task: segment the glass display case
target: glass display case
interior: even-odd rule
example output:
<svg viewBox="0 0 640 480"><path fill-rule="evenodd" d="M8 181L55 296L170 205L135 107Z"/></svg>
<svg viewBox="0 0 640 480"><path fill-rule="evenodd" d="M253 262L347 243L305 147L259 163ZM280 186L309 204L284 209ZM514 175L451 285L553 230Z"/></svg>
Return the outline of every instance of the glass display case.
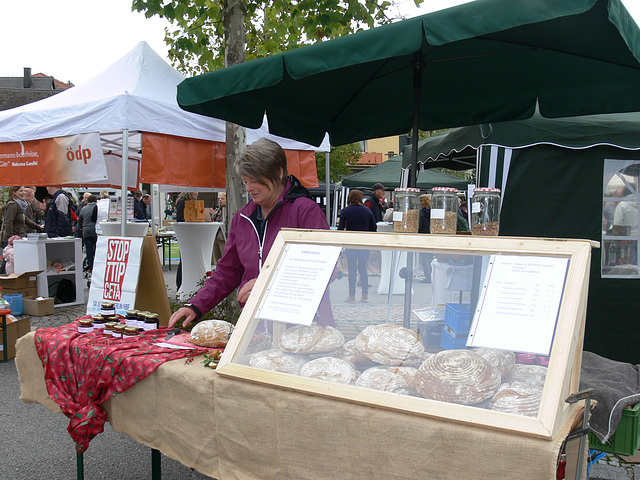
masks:
<svg viewBox="0 0 640 480"><path fill-rule="evenodd" d="M282 230L272 248L219 365L218 374L319 395L494 429L502 429L551 439L577 407L563 401L578 389L592 241L352 232ZM400 291L393 284L379 289L381 279L393 282L403 282ZM357 261L367 264L365 276ZM382 264L392 272L381 272Z"/></svg>

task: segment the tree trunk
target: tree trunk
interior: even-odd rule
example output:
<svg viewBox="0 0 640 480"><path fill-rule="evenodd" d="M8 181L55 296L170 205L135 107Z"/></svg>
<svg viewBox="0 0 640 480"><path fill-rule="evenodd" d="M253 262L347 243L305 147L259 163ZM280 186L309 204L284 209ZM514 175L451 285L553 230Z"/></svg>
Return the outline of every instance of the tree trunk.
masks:
<svg viewBox="0 0 640 480"><path fill-rule="evenodd" d="M226 183L227 215L226 224L228 229L231 224L231 220L236 211L246 204L247 199L242 181L236 173L234 165L236 159L243 153L246 146L246 132L245 128L232 123L226 122ZM244 0L225 0L223 19L225 38L225 67L245 62L245 31L244 22L247 9ZM229 321L237 317L239 311L238 296L234 293L227 298L225 310Z"/></svg>

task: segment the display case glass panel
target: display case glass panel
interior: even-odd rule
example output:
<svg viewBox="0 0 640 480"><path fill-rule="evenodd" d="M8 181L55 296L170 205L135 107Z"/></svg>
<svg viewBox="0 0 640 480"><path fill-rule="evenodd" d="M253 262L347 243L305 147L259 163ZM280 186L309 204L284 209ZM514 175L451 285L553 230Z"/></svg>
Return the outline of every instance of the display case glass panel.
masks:
<svg viewBox="0 0 640 480"><path fill-rule="evenodd" d="M577 391L591 242L585 241L487 237L287 230L281 232L271 251L219 365L218 373L296 390L420 414L551 438L573 407L563 402L567 396Z"/></svg>

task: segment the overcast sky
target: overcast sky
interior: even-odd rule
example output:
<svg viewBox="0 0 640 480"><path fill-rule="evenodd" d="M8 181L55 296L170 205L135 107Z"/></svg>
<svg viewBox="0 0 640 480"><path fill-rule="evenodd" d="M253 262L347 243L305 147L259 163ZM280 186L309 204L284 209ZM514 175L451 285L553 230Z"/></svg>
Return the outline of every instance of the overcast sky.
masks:
<svg viewBox="0 0 640 480"><path fill-rule="evenodd" d="M137 43L144 40L161 56L167 59L164 41L164 21L158 18L146 19L143 14L131 12L131 0L63 0L56 2L41 0L0 0L0 44L2 48L0 55L0 77L22 77L24 67L30 67L33 74L44 73L66 82L70 81L77 85L95 76L135 47ZM416 8L411 0L397 0L406 16L414 16L465 2L461 0L425 0L420 9ZM640 19L640 0L622 0L636 20Z"/></svg>

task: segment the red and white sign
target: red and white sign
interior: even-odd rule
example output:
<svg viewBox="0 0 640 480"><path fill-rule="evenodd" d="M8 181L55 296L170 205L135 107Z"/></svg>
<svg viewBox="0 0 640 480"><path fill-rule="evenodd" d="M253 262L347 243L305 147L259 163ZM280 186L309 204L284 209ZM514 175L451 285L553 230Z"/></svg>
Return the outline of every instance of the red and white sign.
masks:
<svg viewBox="0 0 640 480"><path fill-rule="evenodd" d="M99 236L97 244L87 310L87 314L94 314L99 312L103 301L113 302L117 313L124 315L126 311L134 308L142 255L143 237L123 237Z"/></svg>
<svg viewBox="0 0 640 480"><path fill-rule="evenodd" d="M55 138L20 142L12 142L0 143L0 175L4 185L64 185L104 181L108 180L106 167L99 133L87 133Z"/></svg>

